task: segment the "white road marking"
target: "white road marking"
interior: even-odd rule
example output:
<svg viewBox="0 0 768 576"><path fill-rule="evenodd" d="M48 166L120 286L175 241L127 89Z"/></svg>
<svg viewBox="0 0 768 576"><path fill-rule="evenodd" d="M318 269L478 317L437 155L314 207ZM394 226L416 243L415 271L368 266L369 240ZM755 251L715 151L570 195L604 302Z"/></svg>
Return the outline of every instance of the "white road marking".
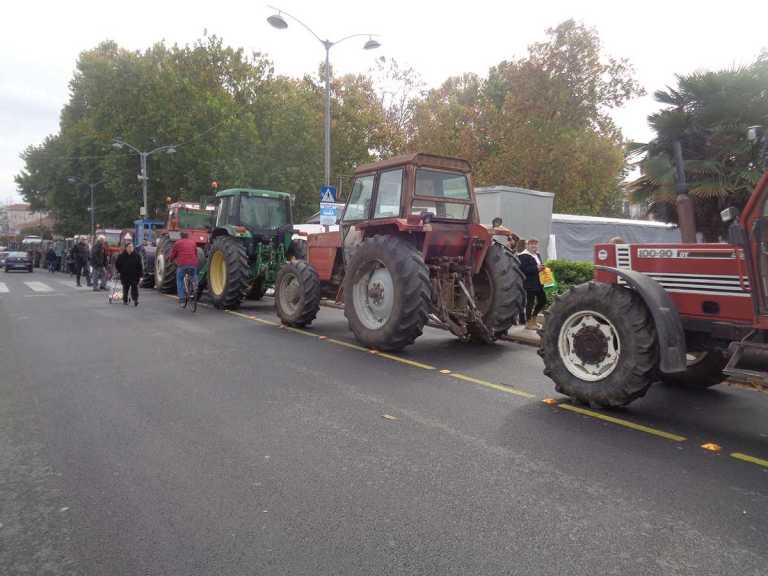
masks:
<svg viewBox="0 0 768 576"><path fill-rule="evenodd" d="M54 290L49 286L43 282L35 281L31 281L29 282L24 282L27 286L35 292L51 292Z"/></svg>
<svg viewBox="0 0 768 576"><path fill-rule="evenodd" d="M8 293L9 291L9 289L5 283L1 282L0 283L0 293Z"/></svg>

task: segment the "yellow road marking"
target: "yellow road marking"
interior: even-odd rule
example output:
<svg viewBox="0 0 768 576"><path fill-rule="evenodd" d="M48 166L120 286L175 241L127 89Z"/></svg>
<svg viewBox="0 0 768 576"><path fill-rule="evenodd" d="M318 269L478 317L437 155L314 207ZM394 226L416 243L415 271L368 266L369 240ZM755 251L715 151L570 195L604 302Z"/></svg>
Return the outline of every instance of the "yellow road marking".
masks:
<svg viewBox="0 0 768 576"><path fill-rule="evenodd" d="M736 452L731 453L731 457L743 461L751 463L756 464L763 467L768 468L768 460L763 459L747 455L747 454Z"/></svg>
<svg viewBox="0 0 768 576"><path fill-rule="evenodd" d="M389 354L381 352L378 352L377 355L381 357L386 358L398 362L411 366L427 370L435 370L435 367L430 365L411 360L394 355Z"/></svg>
<svg viewBox="0 0 768 576"><path fill-rule="evenodd" d="M559 407L563 409L599 419L628 428L660 437L673 441L681 442L686 440L686 437L650 427L642 425L629 421L579 407L568 404L559 404Z"/></svg>
<svg viewBox="0 0 768 576"><path fill-rule="evenodd" d="M283 326L286 330L307 336L311 336L317 338L318 334L314 333L304 330L288 326Z"/></svg>
<svg viewBox="0 0 768 576"><path fill-rule="evenodd" d="M277 326L277 323L259 318L255 316L246 314L239 312L231 310L225 310L226 313L237 316L243 318L251 320L267 325L273 326Z"/></svg>
<svg viewBox="0 0 768 576"><path fill-rule="evenodd" d="M364 352L368 352L368 349L351 343L340 340L330 338L326 341L328 342L343 346L352 349Z"/></svg>
<svg viewBox="0 0 768 576"><path fill-rule="evenodd" d="M499 391L527 398L535 398L535 395L507 386L490 382L464 375L462 373L453 373L447 374L454 378Z"/></svg>

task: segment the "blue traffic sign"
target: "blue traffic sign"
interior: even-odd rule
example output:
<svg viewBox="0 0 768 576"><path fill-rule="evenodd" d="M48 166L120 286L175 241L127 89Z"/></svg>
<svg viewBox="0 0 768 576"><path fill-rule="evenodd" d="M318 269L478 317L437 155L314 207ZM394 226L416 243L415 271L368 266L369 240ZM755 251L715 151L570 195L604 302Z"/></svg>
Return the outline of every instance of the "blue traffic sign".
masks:
<svg viewBox="0 0 768 576"><path fill-rule="evenodd" d="M332 186L322 186L320 190L320 203L336 203L336 188Z"/></svg>

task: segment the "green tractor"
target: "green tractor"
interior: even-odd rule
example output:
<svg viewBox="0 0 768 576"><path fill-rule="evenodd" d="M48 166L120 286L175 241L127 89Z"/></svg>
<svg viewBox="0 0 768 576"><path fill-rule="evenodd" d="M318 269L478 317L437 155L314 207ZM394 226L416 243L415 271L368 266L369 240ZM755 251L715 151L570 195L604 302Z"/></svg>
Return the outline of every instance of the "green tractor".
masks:
<svg viewBox="0 0 768 576"><path fill-rule="evenodd" d="M258 300L263 297L267 289L274 286L276 275L281 266L294 256L296 249L292 239L293 231L290 194L265 190L236 188L220 191L215 195L218 202L215 224L210 236L207 260L200 273L200 286L206 286L216 308L236 309L245 298Z"/></svg>

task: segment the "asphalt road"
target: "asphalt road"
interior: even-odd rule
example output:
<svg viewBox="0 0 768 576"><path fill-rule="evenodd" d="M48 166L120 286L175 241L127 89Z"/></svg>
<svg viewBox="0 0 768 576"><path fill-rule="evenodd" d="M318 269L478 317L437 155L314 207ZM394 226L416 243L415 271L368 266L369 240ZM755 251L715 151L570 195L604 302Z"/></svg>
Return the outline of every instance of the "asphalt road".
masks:
<svg viewBox="0 0 768 576"><path fill-rule="evenodd" d="M389 357L355 347L340 311L324 308L309 331L279 329L269 301L247 305L238 315L202 307L195 315L177 308L172 299L144 290L139 308L109 305L104 294L76 288L69 276L36 273L0 275L0 574L166 575L343 574L696 575L763 575L768 573L768 466L768 395L725 386L698 393L657 386L626 410L609 413L577 413L553 392L534 349L513 342L484 347L460 344L447 334L430 328L407 352ZM721 446L715 453L700 447L707 442Z"/></svg>

